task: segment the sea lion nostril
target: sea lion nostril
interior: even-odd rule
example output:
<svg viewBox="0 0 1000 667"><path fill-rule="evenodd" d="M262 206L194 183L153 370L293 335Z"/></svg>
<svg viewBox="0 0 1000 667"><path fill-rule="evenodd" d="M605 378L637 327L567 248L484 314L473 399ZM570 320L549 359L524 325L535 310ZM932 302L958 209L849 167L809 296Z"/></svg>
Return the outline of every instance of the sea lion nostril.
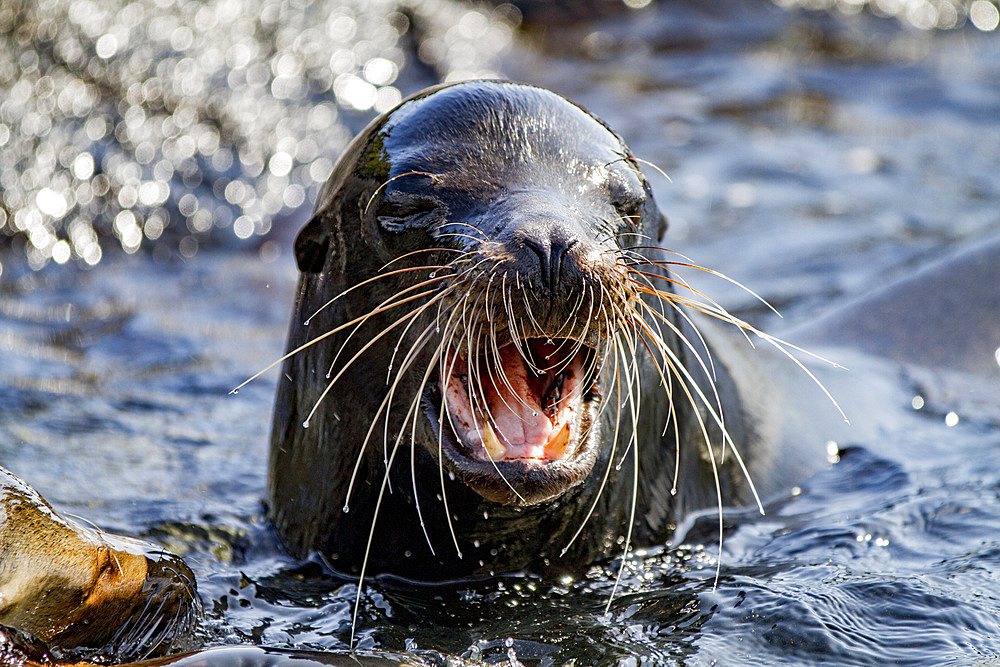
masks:
<svg viewBox="0 0 1000 667"><path fill-rule="evenodd" d="M524 244L538 255L541 266L540 274L543 282L551 288L558 284L563 268L564 259L568 251L576 245L579 240L575 238L566 238L561 235L542 240L528 236L523 239Z"/></svg>

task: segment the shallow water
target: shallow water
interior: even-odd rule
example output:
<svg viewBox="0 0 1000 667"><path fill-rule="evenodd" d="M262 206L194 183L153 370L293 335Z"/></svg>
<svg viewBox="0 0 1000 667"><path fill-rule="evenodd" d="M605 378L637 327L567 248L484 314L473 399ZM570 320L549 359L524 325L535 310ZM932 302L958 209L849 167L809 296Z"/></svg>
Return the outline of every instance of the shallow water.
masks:
<svg viewBox="0 0 1000 667"><path fill-rule="evenodd" d="M569 24L539 17L502 50L511 12L478 13L444 2L424 5L425 22L370 48L388 14L343 3L358 21L344 43L358 54L348 72L371 87L314 86L298 96L276 86L245 89L219 63L220 101L234 103L251 92L293 139L214 169L211 152L187 155L182 142L110 133L83 145L74 127L97 115L142 134L110 91L81 116L49 108L52 127L72 129L47 162L39 143L60 141L58 133L32 139L7 106L16 76L1 67L0 119L7 128L0 173L9 241L0 260L0 463L28 481L61 510L88 518L107 530L147 537L183 554L196 572L208 615L200 640L210 645L239 642L298 649L346 650L356 585L283 557L260 520L274 375L229 396L229 390L282 353L295 276L287 245L305 214L296 201L267 199L295 184L308 200L335 152L372 111L361 109L383 87L404 95L431 81L473 70L539 83L577 100L617 129L639 156L664 168L673 182L649 173L657 199L672 223L665 243L749 285L784 312L781 322L725 283L711 285L714 296L779 333L953 248L973 244L1000 229L1000 38L972 27L929 31L873 14L785 9L764 2L668 3ZM768 504L766 513L728 511L718 581L716 519L712 512L692 520L677 544L635 554L605 618L618 563L597 566L579 581L549 582L526 576L422 589L388 580L367 586L359 616L360 648L408 652L436 664L459 658L495 664L804 664L963 664L1000 659L1000 419L989 395L935 391L919 374L894 376L896 402L876 407L886 425L877 439L841 443L828 468ZM75 159L84 151L122 154L107 173L117 189L81 204ZM164 46L196 57L233 32L204 29ZM68 168L73 174L57 188L69 218L56 219L59 200L40 195L42 180ZM368 81L363 67L377 56L396 64L399 79ZM138 2L146 26L156 13L183 18L192 6ZM167 199L141 186L164 160L171 165ZM325 4L302 2L277 25L293 25L329 11ZM338 103L321 128L299 120L324 98ZM104 60L129 86L147 76L112 56ZM30 180L6 181L25 167L11 155L43 155ZM75 214L92 221L95 237L69 230ZM298 47L254 33L278 55ZM135 168L140 175L135 209L120 191L134 184ZM95 46L101 36L83 26L73 39ZM252 196L225 189L234 180L257 185ZM60 265L54 239L66 239L70 260ZM95 266L87 269L90 243L104 244ZM424 65L416 56L422 47L443 57ZM193 107L208 126L218 107ZM260 143L266 126L237 129ZM158 151L147 163L138 146L145 139ZM197 210L221 216L205 230ZM159 101L139 102L153 118ZM11 32L1 58L12 58ZM192 158L200 172L184 178ZM115 227L123 209L135 213Z"/></svg>

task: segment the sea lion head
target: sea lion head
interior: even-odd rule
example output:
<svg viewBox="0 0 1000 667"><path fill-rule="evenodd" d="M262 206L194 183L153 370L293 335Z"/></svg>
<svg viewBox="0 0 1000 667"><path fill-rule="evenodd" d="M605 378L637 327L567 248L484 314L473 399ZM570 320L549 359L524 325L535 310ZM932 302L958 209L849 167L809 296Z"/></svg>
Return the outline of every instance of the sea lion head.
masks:
<svg viewBox="0 0 1000 667"><path fill-rule="evenodd" d="M611 436L597 417L610 382L627 383L624 373L601 372L616 363L635 315L636 288L624 265L649 233L659 233L663 218L632 152L612 130L580 107L547 90L508 82L478 81L434 88L406 101L363 131L343 156L317 204L317 214L298 236L295 249L303 279L299 311L317 335L358 320L357 341L371 341L366 351L340 334L332 338L345 348L329 361L329 380L357 353L359 365L380 366L382 409L367 419L398 418L365 439L372 456L383 460L397 435L422 447L452 476L492 502L526 507L554 499L585 480ZM331 397L312 393L318 407ZM314 422L320 413L310 413L304 423ZM323 305L341 293L340 303ZM387 437L386 447L371 444Z"/></svg>
<svg viewBox="0 0 1000 667"><path fill-rule="evenodd" d="M40 645L45 655L64 661L94 658L98 655L118 661L137 660L166 652L190 626L201 610L192 572L179 557L136 539L109 534L60 515L26 483L0 467L0 626L12 629Z"/></svg>

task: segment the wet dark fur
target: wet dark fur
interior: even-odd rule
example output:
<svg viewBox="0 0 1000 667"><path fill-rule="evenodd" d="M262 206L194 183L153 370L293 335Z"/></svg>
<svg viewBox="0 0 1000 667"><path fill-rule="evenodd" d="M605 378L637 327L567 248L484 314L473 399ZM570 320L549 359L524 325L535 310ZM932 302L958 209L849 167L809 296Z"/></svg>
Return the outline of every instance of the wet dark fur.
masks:
<svg viewBox="0 0 1000 667"><path fill-rule="evenodd" d="M521 504L496 480L473 479L477 473L449 463L442 488L434 389L421 399L416 394L442 332L434 331L399 383L386 428L381 418L364 452L358 451L404 357L436 318L447 334L449 315L480 288L489 307L477 316L498 338L509 341L511 323L535 336L553 335L566 325L578 336L585 331L588 308L625 309L630 287L621 265L642 260L632 248L649 244L640 234L657 235L663 218L630 151L613 132L586 112L548 91L518 84L473 82L426 91L369 125L342 156L295 248L301 274L288 343L289 350L367 313L423 280L438 279L426 288L440 293L461 284L407 328L404 323L381 338L343 375L303 426L328 383L328 368L335 374L363 345L418 303L369 317L352 337L350 327L286 359L277 392L270 456L269 513L287 547L299 557L318 549L338 571L360 573L373 520L376 524L366 573L388 573L421 580L439 580L527 569L575 569L622 552L635 498L633 545L665 541L685 510L716 505L716 488L699 420L673 377L674 411L671 415L657 358L640 342L622 346L621 358L603 358L603 412L590 432L596 443L592 468L573 484L505 463L504 474L530 498ZM740 444L752 436L723 363L713 369L729 434ZM665 324L645 316L712 399L716 401L698 361ZM748 500L746 484L731 455L719 469L724 502ZM375 280L324 307L331 298L379 273L409 267L447 265L451 268L403 273ZM611 317L597 333L605 341L618 330L622 339L637 341L637 326ZM703 350L685 320L653 298L652 306ZM697 408L717 455L721 453L719 430L701 407ZM625 388L633 357L641 370L642 386L630 396ZM408 420L397 450L395 441L412 402L419 401L415 431ZM567 553L561 554L596 502L595 510ZM446 499L459 549L454 547L443 503ZM349 499L345 497L359 455L360 468ZM469 481L491 485L484 495L468 488ZM374 515L389 460L388 487ZM520 281L525 297L508 289L513 277ZM629 415L641 395L637 424ZM670 493L678 464L678 494ZM414 486L427 537L418 515Z"/></svg>

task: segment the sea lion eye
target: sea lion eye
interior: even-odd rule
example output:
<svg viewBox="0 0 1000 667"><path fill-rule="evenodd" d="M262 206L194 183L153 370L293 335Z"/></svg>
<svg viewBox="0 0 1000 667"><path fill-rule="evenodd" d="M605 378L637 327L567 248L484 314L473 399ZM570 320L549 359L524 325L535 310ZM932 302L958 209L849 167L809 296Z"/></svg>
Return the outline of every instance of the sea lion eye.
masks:
<svg viewBox="0 0 1000 667"><path fill-rule="evenodd" d="M386 230L392 232L400 232L411 229L424 228L429 224L435 221L442 220L445 216L445 208L441 202L434 198L425 195L400 192L388 192L379 203L376 213L376 218L381 226Z"/></svg>
<svg viewBox="0 0 1000 667"><path fill-rule="evenodd" d="M646 199L646 194L637 178L633 174L624 175L613 171L609 179L610 201L621 218L632 227L638 227Z"/></svg>

